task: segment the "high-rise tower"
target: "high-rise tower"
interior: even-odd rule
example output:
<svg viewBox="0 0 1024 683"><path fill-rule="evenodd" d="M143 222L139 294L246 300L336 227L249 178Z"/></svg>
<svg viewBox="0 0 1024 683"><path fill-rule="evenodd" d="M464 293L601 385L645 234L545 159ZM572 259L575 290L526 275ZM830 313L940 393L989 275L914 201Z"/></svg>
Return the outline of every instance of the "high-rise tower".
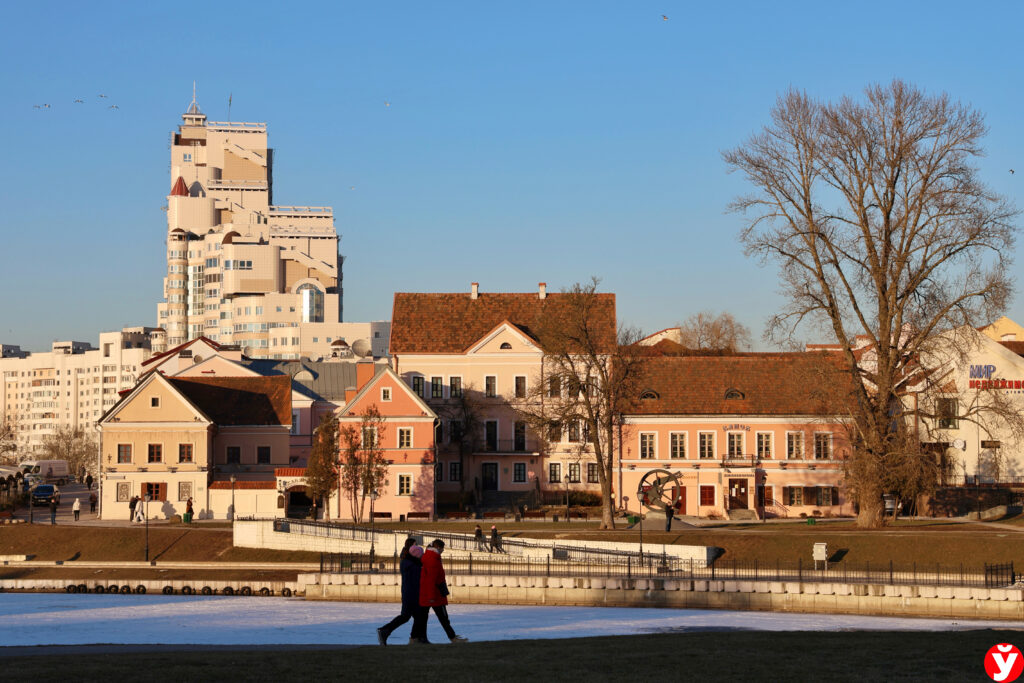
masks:
<svg viewBox="0 0 1024 683"><path fill-rule="evenodd" d="M164 282L164 301L158 304L158 322L167 332L167 344L172 347L203 335L221 344L238 344L252 357L281 355L270 350L270 340L278 328L300 329L303 323L339 323L342 311L341 260L331 207L272 205L273 151L268 146L266 123L209 122L193 98L177 131L172 134L170 188L167 207L167 273Z"/></svg>

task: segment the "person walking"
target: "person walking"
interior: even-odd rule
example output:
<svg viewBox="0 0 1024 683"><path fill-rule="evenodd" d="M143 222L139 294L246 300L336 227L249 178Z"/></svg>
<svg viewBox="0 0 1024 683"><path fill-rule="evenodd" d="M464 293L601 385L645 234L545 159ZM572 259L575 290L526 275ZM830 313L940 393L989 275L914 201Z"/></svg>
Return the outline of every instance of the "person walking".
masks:
<svg viewBox="0 0 1024 683"><path fill-rule="evenodd" d="M90 514L95 514L97 506L98 498L95 492L91 492L89 497L90 509Z"/></svg>
<svg viewBox="0 0 1024 683"><path fill-rule="evenodd" d="M55 496L51 498L49 505L51 526L56 524L56 516L58 507L58 503Z"/></svg>
<svg viewBox="0 0 1024 683"><path fill-rule="evenodd" d="M73 515L76 522L80 520L80 512L81 506L79 498L76 498L72 506Z"/></svg>
<svg viewBox="0 0 1024 683"><path fill-rule="evenodd" d="M421 572L419 605L427 609L432 608L451 643L460 643L467 642L468 638L456 634L450 623L447 608L449 592L441 558L445 544L443 540L437 539L425 550L422 560L423 567Z"/></svg>
<svg viewBox="0 0 1024 683"><path fill-rule="evenodd" d="M129 501L129 521L134 523L135 519L135 510L138 505L139 501L139 496L132 496Z"/></svg>
<svg viewBox="0 0 1024 683"><path fill-rule="evenodd" d="M138 497L136 503L135 512L135 516L133 521L141 523L145 522L146 518L144 512L143 501L141 497Z"/></svg>
<svg viewBox="0 0 1024 683"><path fill-rule="evenodd" d="M477 523L475 530L474 536L478 550L490 552L490 548L486 544L481 526Z"/></svg>
<svg viewBox="0 0 1024 683"><path fill-rule="evenodd" d="M383 646L387 646L387 639L397 628L413 618L413 624L408 644L429 644L426 634L427 609L420 606L419 602L422 565L423 548L415 543L415 539L411 537L406 539L405 545L400 555L400 572L402 577L401 592L401 613L387 624L377 629L378 642Z"/></svg>
<svg viewBox="0 0 1024 683"><path fill-rule="evenodd" d="M186 510L183 519L185 523L190 524L192 521L194 512L193 505L193 501L191 497L188 497L186 505Z"/></svg>
<svg viewBox="0 0 1024 683"><path fill-rule="evenodd" d="M501 541L501 536L496 527L496 525L492 525L491 529L490 540L491 547L493 552L505 553Z"/></svg>
<svg viewBox="0 0 1024 683"><path fill-rule="evenodd" d="M85 479L86 485L87 483L88 490L92 491L92 485L94 480L91 474L88 474Z"/></svg>

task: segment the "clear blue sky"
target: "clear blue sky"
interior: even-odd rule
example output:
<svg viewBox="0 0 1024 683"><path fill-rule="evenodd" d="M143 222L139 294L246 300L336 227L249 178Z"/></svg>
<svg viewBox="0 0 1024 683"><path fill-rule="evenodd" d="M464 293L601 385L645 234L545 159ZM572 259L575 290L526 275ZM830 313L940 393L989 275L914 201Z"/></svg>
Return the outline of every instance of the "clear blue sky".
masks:
<svg viewBox="0 0 1024 683"><path fill-rule="evenodd" d="M777 273L744 257L737 238L741 218L723 212L729 199L745 189L742 178L727 173L719 155L764 124L776 96L793 84L823 98L859 92L866 84L900 77L932 91L945 91L985 112L991 129L982 174L994 189L1021 203L1024 163L1021 138L1022 70L1020 36L1024 7L1018 3L765 3L519 2L261 3L17 3L4 8L0 112L6 157L0 168L0 341L43 350L55 338L96 341L98 331L155 322L163 269L169 133L179 123L196 79L200 106L214 120L226 119L229 93L233 120L267 121L275 154L275 203L333 205L345 256L345 319L389 319L394 291L466 291L473 280L485 291L532 291L541 280L555 290L598 274L604 290L617 292L619 319L653 333L703 309L731 311L759 337L768 315L778 306ZM1018 294L1008 314L1024 323L1024 302Z"/></svg>

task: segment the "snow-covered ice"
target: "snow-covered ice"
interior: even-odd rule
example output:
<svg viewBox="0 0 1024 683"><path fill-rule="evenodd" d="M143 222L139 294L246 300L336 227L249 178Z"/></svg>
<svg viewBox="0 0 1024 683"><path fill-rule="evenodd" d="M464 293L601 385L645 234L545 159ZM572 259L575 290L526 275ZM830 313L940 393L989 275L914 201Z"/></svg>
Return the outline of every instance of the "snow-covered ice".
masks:
<svg viewBox="0 0 1024 683"><path fill-rule="evenodd" d="M64 594L5 594L0 594L0 645L147 644L193 644L216 645L263 644L376 644L375 628L399 614L398 604L305 601L300 599L250 597ZM448 609L455 629L474 641L514 639L559 638L679 631L750 629L755 630L930 630L941 631L986 628L1024 628L1023 622L1006 622L785 613L646 608L548 607L452 604ZM444 638L435 616L430 616L429 635L437 641ZM405 643L411 621L393 634L394 643Z"/></svg>

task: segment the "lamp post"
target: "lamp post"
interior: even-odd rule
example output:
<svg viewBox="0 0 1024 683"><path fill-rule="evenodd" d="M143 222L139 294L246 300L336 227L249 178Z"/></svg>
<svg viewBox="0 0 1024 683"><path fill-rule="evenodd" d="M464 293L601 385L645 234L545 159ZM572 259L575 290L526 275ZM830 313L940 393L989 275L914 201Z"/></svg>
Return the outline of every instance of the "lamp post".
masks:
<svg viewBox="0 0 1024 683"><path fill-rule="evenodd" d="M563 480L565 484L566 502L566 519L567 523L570 519L569 512L569 489L570 477L568 474L564 474Z"/></svg>
<svg viewBox="0 0 1024 683"><path fill-rule="evenodd" d="M236 515L235 512L235 484L237 480L235 475L233 473L230 477L231 489L231 520L234 521Z"/></svg>
<svg viewBox="0 0 1024 683"><path fill-rule="evenodd" d="M370 505L371 527L371 538L370 559L371 569L374 562L375 552L375 527L374 504L378 496L378 492L375 489L370 492L371 507Z"/></svg>
<svg viewBox="0 0 1024 683"><path fill-rule="evenodd" d="M148 524L149 517L148 512L148 503L152 497L147 493L144 498L145 504L145 561L149 563L149 547Z"/></svg>

